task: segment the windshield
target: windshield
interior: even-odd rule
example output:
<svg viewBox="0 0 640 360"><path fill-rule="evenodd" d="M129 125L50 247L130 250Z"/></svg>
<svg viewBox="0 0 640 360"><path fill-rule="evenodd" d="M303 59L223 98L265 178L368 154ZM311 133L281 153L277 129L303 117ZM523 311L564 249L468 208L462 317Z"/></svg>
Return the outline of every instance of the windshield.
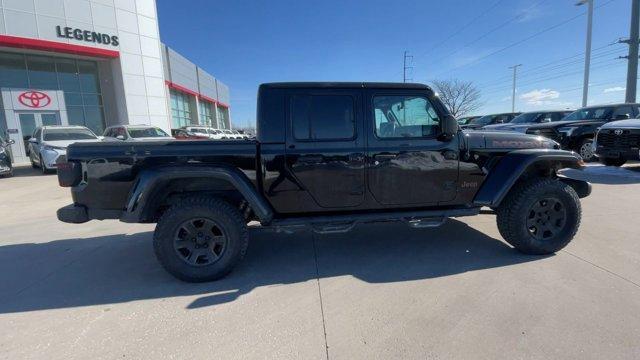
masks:
<svg viewBox="0 0 640 360"><path fill-rule="evenodd" d="M487 125L491 123L495 116L496 115L486 115L469 121L469 124L478 125Z"/></svg>
<svg viewBox="0 0 640 360"><path fill-rule="evenodd" d="M536 120L544 113L525 113L515 117L512 121L509 122L512 124L516 124L531 123L536 122Z"/></svg>
<svg viewBox="0 0 640 360"><path fill-rule="evenodd" d="M170 137L164 131L158 128L152 127L147 128L128 128L129 135L133 138L140 138L161 137Z"/></svg>
<svg viewBox="0 0 640 360"><path fill-rule="evenodd" d="M597 108L586 108L580 109L570 114L561 120L565 121L585 120L598 119L609 119L614 109L613 107L599 107Z"/></svg>
<svg viewBox="0 0 640 360"><path fill-rule="evenodd" d="M71 128L67 129L44 129L43 140L46 141L55 141L78 140L82 140L97 139L97 137L94 133L87 129L75 128Z"/></svg>

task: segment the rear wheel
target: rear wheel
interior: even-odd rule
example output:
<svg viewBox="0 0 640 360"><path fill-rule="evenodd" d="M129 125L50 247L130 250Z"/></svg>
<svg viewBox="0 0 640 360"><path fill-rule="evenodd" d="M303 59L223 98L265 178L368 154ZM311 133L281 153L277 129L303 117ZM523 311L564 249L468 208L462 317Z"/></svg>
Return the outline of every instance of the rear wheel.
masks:
<svg viewBox="0 0 640 360"><path fill-rule="evenodd" d="M242 216L237 209L221 199L203 197L187 199L175 205L166 211L158 222L154 235L154 248L157 258L165 269L178 279L189 282L200 282L211 281L225 277L244 256L248 245L248 237L246 225Z"/></svg>
<svg viewBox="0 0 640 360"><path fill-rule="evenodd" d="M607 166L614 166L619 167L625 164L626 160L622 158L611 158L601 157L600 160L601 163Z"/></svg>
<svg viewBox="0 0 640 360"><path fill-rule="evenodd" d="M581 218L581 207L579 199L575 191L568 185L556 179L546 178L537 178L519 185L510 192L497 210L497 222L500 233L506 241L520 251L527 254L549 254L561 250L571 241L578 229Z"/></svg>

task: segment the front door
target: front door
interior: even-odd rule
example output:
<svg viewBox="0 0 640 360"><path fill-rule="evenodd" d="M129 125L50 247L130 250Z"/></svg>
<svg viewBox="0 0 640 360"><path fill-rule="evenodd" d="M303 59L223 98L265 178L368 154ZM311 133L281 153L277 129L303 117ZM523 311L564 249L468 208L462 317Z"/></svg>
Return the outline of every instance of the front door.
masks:
<svg viewBox="0 0 640 360"><path fill-rule="evenodd" d="M35 129L40 126L55 125L59 125L60 123L58 112L17 112L18 122L18 129L21 139L23 140L21 144L16 143L18 152L14 150L14 162L19 163L28 162L29 148L29 144L28 140L32 136Z"/></svg>
<svg viewBox="0 0 640 360"><path fill-rule="evenodd" d="M299 205L301 209L330 209L356 207L364 201L365 188L364 151L364 139L357 134L362 134L362 103L360 90L339 90L319 93L301 91L288 97L289 123L286 144L286 171L290 172L298 183L303 196L299 197L299 202L307 202Z"/></svg>
<svg viewBox="0 0 640 360"><path fill-rule="evenodd" d="M458 174L458 148L457 141L445 141L439 138L440 130L440 119L436 110L426 94L418 94L400 90L379 91L373 89L367 91L370 101L367 105L368 167L368 189L376 201L385 206L427 206L455 199Z"/></svg>

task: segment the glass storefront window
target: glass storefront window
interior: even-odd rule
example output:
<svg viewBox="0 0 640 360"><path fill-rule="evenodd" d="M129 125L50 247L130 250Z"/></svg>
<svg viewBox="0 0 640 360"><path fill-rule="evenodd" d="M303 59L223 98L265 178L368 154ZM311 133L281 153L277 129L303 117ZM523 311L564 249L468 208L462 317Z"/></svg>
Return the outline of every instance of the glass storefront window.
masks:
<svg viewBox="0 0 640 360"><path fill-rule="evenodd" d="M45 90L62 90L64 94L68 120L69 124L86 126L96 133L102 133L105 126L104 119L103 103L100 86L97 61L79 60L67 58L36 55L30 55L0 52L0 87L40 89Z"/></svg>
<svg viewBox="0 0 640 360"><path fill-rule="evenodd" d="M59 89L55 62L53 58L45 56L32 56L30 55L26 57L29 81L31 88L49 90L57 90Z"/></svg>
<svg viewBox="0 0 640 360"><path fill-rule="evenodd" d="M229 128L228 123L229 125L228 118L228 111L226 108L219 106L221 107L217 107L217 116L219 127L223 129L227 129Z"/></svg>
<svg viewBox="0 0 640 360"><path fill-rule="evenodd" d="M199 101L199 114L200 118L199 121L200 125L213 126L211 125L214 124L212 113L213 115L212 108L212 104L209 102L204 100L200 100L202 101ZM217 123L216 125L213 127L217 127Z"/></svg>
<svg viewBox="0 0 640 360"><path fill-rule="evenodd" d="M185 126L191 125L191 109L189 95L173 89L171 89L170 92L171 101L172 125L173 128L179 128Z"/></svg>
<svg viewBox="0 0 640 360"><path fill-rule="evenodd" d="M0 84L4 87L9 87L26 88L29 86L24 55L20 54L4 53L0 53Z"/></svg>

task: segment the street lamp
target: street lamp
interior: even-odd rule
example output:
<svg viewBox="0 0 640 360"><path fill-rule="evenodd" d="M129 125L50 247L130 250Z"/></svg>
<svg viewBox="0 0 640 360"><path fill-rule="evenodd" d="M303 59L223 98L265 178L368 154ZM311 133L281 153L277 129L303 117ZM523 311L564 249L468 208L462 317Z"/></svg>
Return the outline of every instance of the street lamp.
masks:
<svg viewBox="0 0 640 360"><path fill-rule="evenodd" d="M593 6L593 0L580 0L574 5L579 6L586 4L588 5L587 32L586 41L585 62L584 75L583 90L582 107L586 107L587 103L589 83L590 63L591 54L592 32Z"/></svg>

